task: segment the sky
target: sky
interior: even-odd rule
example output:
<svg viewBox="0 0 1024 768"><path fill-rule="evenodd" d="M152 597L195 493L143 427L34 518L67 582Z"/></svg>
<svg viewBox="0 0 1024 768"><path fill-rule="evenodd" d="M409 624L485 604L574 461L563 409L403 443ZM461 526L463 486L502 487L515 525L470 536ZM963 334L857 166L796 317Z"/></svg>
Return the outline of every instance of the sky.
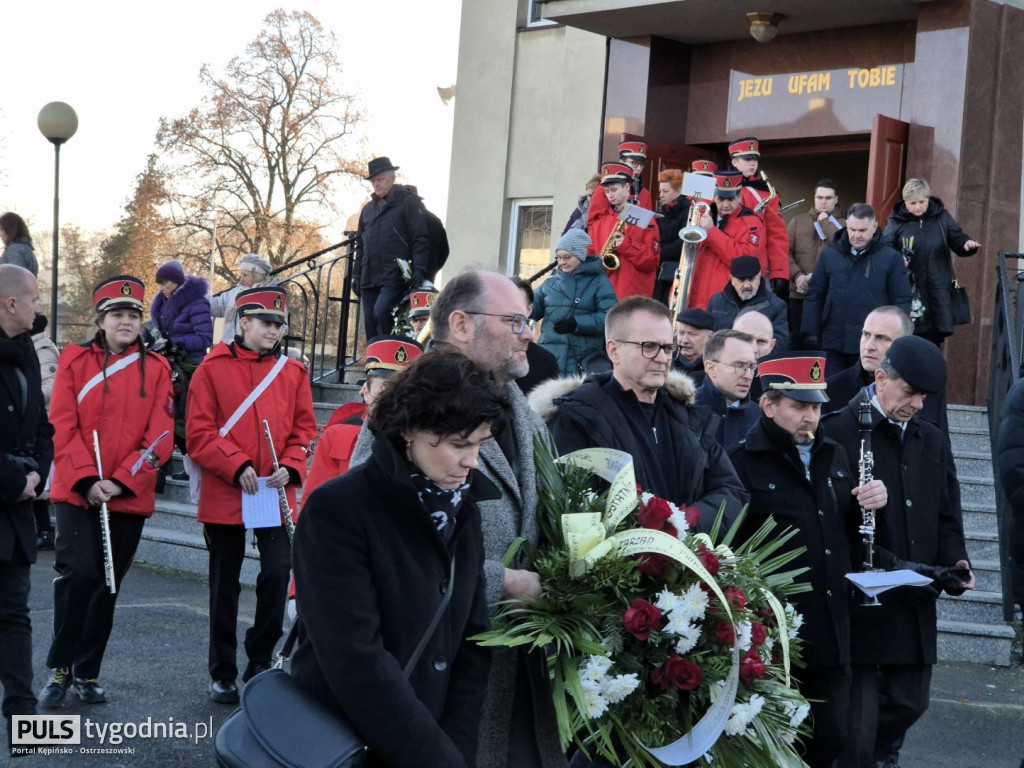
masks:
<svg viewBox="0 0 1024 768"><path fill-rule="evenodd" d="M48 3L7 3L3 15L4 34L0 44L0 71L5 73L0 104L0 212L13 209L29 222L30 230L52 229L54 150L37 128L38 111L51 100L70 103L79 117L79 130L60 150L60 225L75 224L87 230L106 230L115 224L149 153L155 151L154 138L160 116L180 116L200 102L199 67L205 62L219 70L259 34L264 17L275 9L308 11L340 40L341 91L357 94L369 117L363 129L371 155L388 155L410 183L416 183L428 207L443 218L446 209L454 102L443 106L436 89L456 82L460 0L396 0L363 3L350 0L307 0L303 2L265 2L261 0L179 0L173 3L146 3L105 0L89 3L56 0ZM361 198L338 200L343 216L357 212Z"/></svg>

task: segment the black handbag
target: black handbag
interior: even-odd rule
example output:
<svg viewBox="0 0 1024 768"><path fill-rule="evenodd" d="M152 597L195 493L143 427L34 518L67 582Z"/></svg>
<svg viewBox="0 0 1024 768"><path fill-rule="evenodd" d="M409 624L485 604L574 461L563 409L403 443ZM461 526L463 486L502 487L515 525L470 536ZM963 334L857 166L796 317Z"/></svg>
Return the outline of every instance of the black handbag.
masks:
<svg viewBox="0 0 1024 768"><path fill-rule="evenodd" d="M965 288L960 285L954 273L953 279L950 285L950 309L954 326L959 325L968 325L972 323L972 313L970 303L969 296Z"/></svg>
<svg viewBox="0 0 1024 768"><path fill-rule="evenodd" d="M365 741L346 718L311 695L280 667L288 657L296 639L299 620L298 616L292 626L278 659L277 667L256 675L241 689L240 708L229 716L217 731L214 745L218 766L223 768L357 768L365 763L368 751ZM452 559L447 588L439 607L402 671L407 678L422 655L449 603L454 586L455 563Z"/></svg>

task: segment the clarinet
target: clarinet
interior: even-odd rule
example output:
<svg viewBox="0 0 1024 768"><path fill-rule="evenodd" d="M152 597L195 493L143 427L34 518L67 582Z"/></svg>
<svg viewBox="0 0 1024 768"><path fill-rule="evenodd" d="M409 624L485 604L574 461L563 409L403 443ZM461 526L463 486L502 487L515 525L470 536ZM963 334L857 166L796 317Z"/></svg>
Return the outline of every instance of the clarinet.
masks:
<svg viewBox="0 0 1024 768"><path fill-rule="evenodd" d="M105 501L100 504L100 521L104 566L105 580L111 594L117 593L112 546L110 533L109 512ZM103 474L98 433L93 429L93 444L98 474L102 482Z"/></svg>
<svg viewBox="0 0 1024 768"><path fill-rule="evenodd" d="M873 479L873 454L871 445L872 407L870 400L864 399L859 403L858 420L860 439L860 454L858 463L859 473L859 483L861 487ZM869 510L861 506L861 524L859 528L865 551L862 572L877 572L874 563L874 544L876 517L875 510ZM878 597L864 595L860 605L867 606L881 606Z"/></svg>
<svg viewBox="0 0 1024 768"><path fill-rule="evenodd" d="M295 527L285 488L280 486L277 490L279 497L279 504L285 528L290 544L293 542L294 538ZM267 420L263 420L264 430L269 447L275 472L280 469L278 459L272 438L269 424Z"/></svg>

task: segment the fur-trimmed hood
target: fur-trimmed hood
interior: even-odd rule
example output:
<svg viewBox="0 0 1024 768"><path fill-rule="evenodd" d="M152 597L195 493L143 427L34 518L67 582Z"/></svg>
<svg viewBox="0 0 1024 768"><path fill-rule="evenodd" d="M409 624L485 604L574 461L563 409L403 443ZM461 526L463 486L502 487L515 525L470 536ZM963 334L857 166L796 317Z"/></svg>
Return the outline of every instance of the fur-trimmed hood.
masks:
<svg viewBox="0 0 1024 768"><path fill-rule="evenodd" d="M612 377L611 373L589 375L589 377L573 376L549 380L537 385L528 397L530 406L541 418L546 423L552 420L557 413L560 401L574 391L586 381L594 381L598 386L602 386ZM684 405L689 406L695 404L696 388L690 376L677 370L670 369L664 388L670 397Z"/></svg>

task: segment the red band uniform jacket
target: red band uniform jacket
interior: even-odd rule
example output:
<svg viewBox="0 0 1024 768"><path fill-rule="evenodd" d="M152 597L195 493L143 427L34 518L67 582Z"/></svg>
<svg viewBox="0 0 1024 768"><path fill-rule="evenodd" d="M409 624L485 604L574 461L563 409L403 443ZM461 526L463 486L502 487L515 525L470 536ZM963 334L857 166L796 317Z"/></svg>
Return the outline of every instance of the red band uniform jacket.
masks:
<svg viewBox="0 0 1024 768"><path fill-rule="evenodd" d="M93 430L98 431L103 476L120 484L126 490L106 503L109 511L139 514L149 518L154 512L157 470L145 460L133 478L130 471L145 450L165 431L172 432L162 439L153 452L161 465L168 460L173 449L173 417L174 405L169 365L161 355L145 354L145 398L141 394L143 379L143 364L141 359L119 371L110 374L110 368L129 355L139 351L138 345L132 345L119 355L111 355L106 359L107 377L87 393L81 403L77 402L78 395L87 382L103 370L105 350L94 343L68 346L59 358L49 415L54 428L55 468L50 500L87 508L91 506L80 490L88 491L88 487L75 487L83 481L99 479L93 443Z"/></svg>
<svg viewBox="0 0 1024 768"><path fill-rule="evenodd" d="M268 421L280 465L292 471L300 480L285 487L290 508L296 510L296 491L306 473L308 443L316 437L317 431L307 371L302 364L290 359L267 389L257 398L224 438L218 433L239 406L270 372L277 361L276 355L261 355L234 343L217 345L197 368L190 385L186 418L188 455L203 468L198 519L200 523L242 525L240 486L235 482L246 464L251 463L258 476L267 477L274 472L273 461L264 432L263 421Z"/></svg>
<svg viewBox="0 0 1024 768"><path fill-rule="evenodd" d="M760 256L762 265L762 277L776 279L790 277L789 250L789 236L786 224L780 213L780 200L777 195L757 214L762 222L765 243L764 254ZM770 195L769 191L757 188L763 183L760 179L745 179L742 188L743 206L754 212L764 199Z"/></svg>
<svg viewBox="0 0 1024 768"><path fill-rule="evenodd" d="M730 282L730 267L733 259L742 255L752 255L757 257L763 266L765 262L764 241L764 232L761 219L748 208L742 207L736 212L724 218L724 226L714 227L707 232L707 238L699 245L688 306L705 309L711 297L725 288Z"/></svg>
<svg viewBox="0 0 1024 768"><path fill-rule="evenodd" d="M645 228L629 225L623 229L624 240L617 250L620 265L617 270L606 271L619 300L631 295L652 296L660 257L659 233L655 219ZM594 192L588 212L588 233L593 243L587 252L600 256L601 251L618 221L619 214L609 204L606 196Z"/></svg>

